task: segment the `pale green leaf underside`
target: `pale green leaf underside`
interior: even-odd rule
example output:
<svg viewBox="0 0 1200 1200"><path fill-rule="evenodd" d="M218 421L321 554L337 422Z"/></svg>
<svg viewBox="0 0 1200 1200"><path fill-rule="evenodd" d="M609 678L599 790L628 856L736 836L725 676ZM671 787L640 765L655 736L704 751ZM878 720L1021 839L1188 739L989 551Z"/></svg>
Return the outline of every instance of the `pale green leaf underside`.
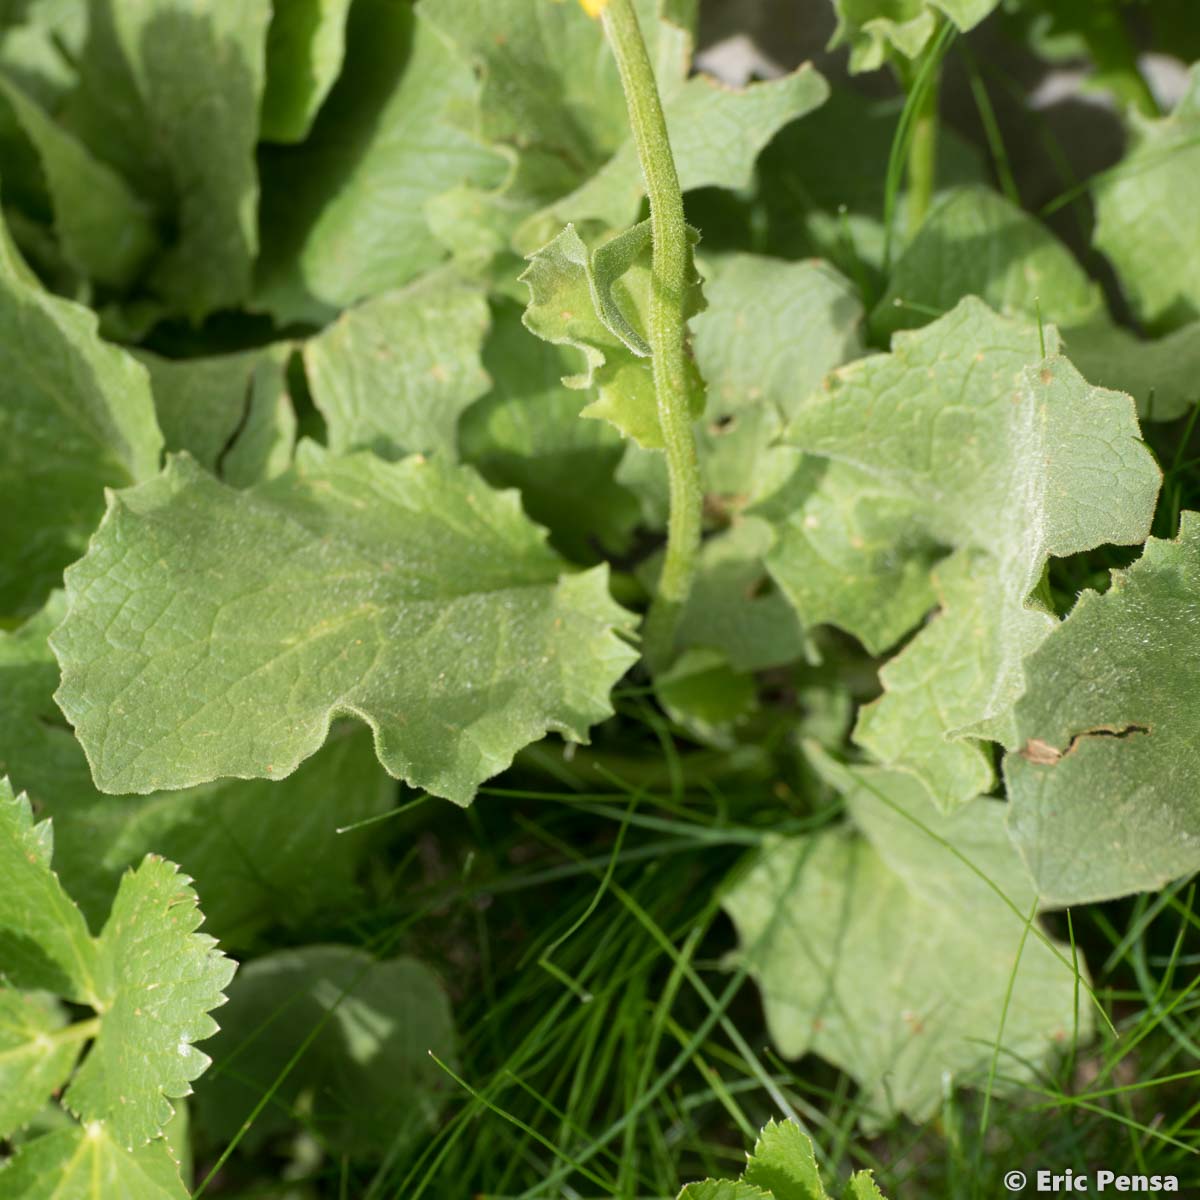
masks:
<svg viewBox="0 0 1200 1200"><path fill-rule="evenodd" d="M152 855L121 881L110 915L97 942L101 1019L99 1034L65 1094L65 1105L85 1123L103 1121L116 1142L132 1150L158 1136L174 1111L168 1099L189 1095L191 1081L203 1072L210 1060L191 1043L210 1037L218 1028L208 1012L225 1002L222 990L232 978L236 964L220 953L211 937L195 932L203 920L195 893L174 864Z"/></svg>
<svg viewBox="0 0 1200 1200"><path fill-rule="evenodd" d="M73 1067L82 1042L60 1035L67 1018L58 1002L44 993L28 993L0 987L0 1137L9 1137L35 1116L53 1093L64 1084Z"/></svg>
<svg viewBox="0 0 1200 1200"><path fill-rule="evenodd" d="M291 0L275 5L266 43L266 82L262 103L260 136L263 140L292 143L302 141L323 101L336 80L342 66L345 46L345 26L352 0Z"/></svg>
<svg viewBox="0 0 1200 1200"><path fill-rule="evenodd" d="M95 314L82 307L50 295L32 280L5 232L0 231L0 376L6 381L0 404L0 488L7 499L4 519L0 524L0 612L11 613L38 606L59 579L63 568L81 553L103 509L103 487L122 487L155 473L162 444L145 372L128 354L99 340Z"/></svg>
<svg viewBox="0 0 1200 1200"><path fill-rule="evenodd" d="M1001 882L1020 877L1020 865L1004 833L1001 805L980 798L960 820L940 816L921 784L895 771L840 769L840 783L871 840L833 831L808 838L773 838L724 902L740 934L740 955L761 987L772 1039L789 1059L813 1051L849 1072L864 1089L864 1124L875 1128L901 1113L921 1122L939 1111L948 1079L957 1086L983 1084L1003 1021L1004 1090L1029 1074L1074 1029L1075 981L1069 968L1032 932L1021 951L1024 921L943 844L912 834L889 846L898 821L871 819L870 806L887 806L881 795L956 848L967 832L962 851L987 875L996 863L1002 865ZM1006 1019L1002 1012L1019 953Z"/></svg>
<svg viewBox="0 0 1200 1200"><path fill-rule="evenodd" d="M1148 540L1143 557L1128 570L1115 573L1111 589L1103 595L1086 591L1071 614L1026 662L1027 690L1016 710L1020 748L1005 763L1013 836L1043 896L1058 904L1085 903L1158 888L1172 878L1200 869L1200 757L1197 752L1200 717L1192 681L1199 666L1195 632L1196 598L1200 593L1200 518L1185 512L1177 541Z"/></svg>
<svg viewBox="0 0 1200 1200"><path fill-rule="evenodd" d="M222 1031L209 1046L216 1058L238 1063L237 1070L209 1076L198 1086L197 1113L215 1139L231 1139L265 1092L276 1087L274 1103L259 1117L249 1136L252 1146L289 1125L287 1107L308 1097L305 1125L341 1153L375 1156L430 1131L448 1091L446 1075L430 1057L431 1051L452 1067L455 1058L453 1021L446 991L428 966L410 957L376 961L359 947L312 945L259 957L241 971L230 991L230 1003L221 1013ZM318 1025L322 1027L285 1079L279 1080L298 1050Z"/></svg>
<svg viewBox="0 0 1200 1200"><path fill-rule="evenodd" d="M89 1002L98 995L97 954L80 910L68 896L51 867L53 836L49 822L34 824L28 798L14 794L8 779L0 779L0 968L6 981L21 988L47 990L79 1002Z"/></svg>
<svg viewBox="0 0 1200 1200"><path fill-rule="evenodd" d="M321 334L305 343L303 354L313 401L325 418L330 449L338 453L368 448L383 457L395 458L407 453L438 452L451 458L457 457L457 423L462 412L488 389L488 379L479 359L490 320L484 290L447 274L434 273L404 289L388 292L348 311Z"/></svg>
<svg viewBox="0 0 1200 1200"><path fill-rule="evenodd" d="M292 472L241 494L222 486L186 458L172 459L162 477L115 497L86 558L68 573L69 616L51 640L64 672L57 700L74 725L102 791L137 792L182 787L224 776L282 779L321 746L336 715L356 716L373 727L379 758L392 774L460 803L469 802L478 784L508 765L516 751L552 729L576 741L611 711L607 693L636 655L615 633L631 620L608 596L604 568L569 576L510 493L492 493L471 470L413 458L391 465L366 454L340 459L305 443Z"/></svg>
<svg viewBox="0 0 1200 1200"><path fill-rule="evenodd" d="M160 1139L131 1152L118 1143L105 1123L97 1121L85 1127L77 1127L44 1135L22 1147L15 1157L0 1169L0 1200L187 1200L189 1193L180 1179L179 1169L164 1141Z"/></svg>
<svg viewBox="0 0 1200 1200"><path fill-rule="evenodd" d="M987 789L992 772L978 749L945 740L962 735L1012 742L1011 707L1022 691L1021 660L1053 626L1053 618L1030 602L1048 556L1065 556L1106 543L1137 544L1148 532L1161 475L1140 439L1133 403L1127 396L1090 387L1058 351L1055 330L1045 331L1048 358L1041 359L1036 326L998 316L976 299L966 298L945 316L919 331L895 336L892 353L862 359L834 372L789 426L788 437L797 447L864 471L910 508L911 534L956 552L934 577L944 611L882 673L886 694L862 713L857 737L877 758L920 772L940 803L949 807Z"/></svg>
<svg viewBox="0 0 1200 1200"><path fill-rule="evenodd" d="M1101 175L1095 187L1096 211L1095 245L1113 262L1124 291L1143 324L1161 331L1173 329L1200 317L1200 227L1194 209L1194 182L1200 169L1200 67L1192 66L1189 87L1174 113L1160 120L1135 119L1133 148L1119 166Z"/></svg>

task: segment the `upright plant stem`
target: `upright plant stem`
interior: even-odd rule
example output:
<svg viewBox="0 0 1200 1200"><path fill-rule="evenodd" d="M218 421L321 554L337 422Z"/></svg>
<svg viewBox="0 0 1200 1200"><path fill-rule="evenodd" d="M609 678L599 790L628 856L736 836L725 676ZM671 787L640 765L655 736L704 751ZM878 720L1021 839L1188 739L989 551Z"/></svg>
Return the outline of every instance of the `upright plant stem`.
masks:
<svg viewBox="0 0 1200 1200"><path fill-rule="evenodd" d="M602 11L603 24L619 70L650 205L653 251L649 333L658 417L663 437L669 482L670 508L666 554L658 586L644 628L644 653L652 669L668 662L679 616L693 583L701 535L702 491L689 407L684 302L690 267L690 251L681 192L653 70L631 0L608 0Z"/></svg>
<svg viewBox="0 0 1200 1200"><path fill-rule="evenodd" d="M933 76L920 99L913 123L907 163L908 189L906 223L910 237L916 233L927 215L934 193L937 164L938 112L940 85L940 71Z"/></svg>

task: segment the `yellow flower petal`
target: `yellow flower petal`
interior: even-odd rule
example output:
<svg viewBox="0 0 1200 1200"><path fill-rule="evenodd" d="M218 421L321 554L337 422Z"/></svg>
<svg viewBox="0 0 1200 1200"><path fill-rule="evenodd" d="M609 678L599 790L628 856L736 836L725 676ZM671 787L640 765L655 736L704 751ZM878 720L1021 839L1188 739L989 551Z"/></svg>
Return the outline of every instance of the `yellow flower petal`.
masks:
<svg viewBox="0 0 1200 1200"><path fill-rule="evenodd" d="M607 5L608 0L579 0L586 13L593 18L599 17Z"/></svg>

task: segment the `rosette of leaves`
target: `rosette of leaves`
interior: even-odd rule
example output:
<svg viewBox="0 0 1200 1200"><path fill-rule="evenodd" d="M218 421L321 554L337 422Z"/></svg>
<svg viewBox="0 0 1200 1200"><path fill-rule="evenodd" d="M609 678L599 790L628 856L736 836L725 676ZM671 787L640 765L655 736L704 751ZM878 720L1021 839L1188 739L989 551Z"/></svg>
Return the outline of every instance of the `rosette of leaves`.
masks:
<svg viewBox="0 0 1200 1200"><path fill-rule="evenodd" d="M832 44L850 46L850 69L855 72L875 70L892 56L908 61L918 58L932 40L941 19L948 19L961 33L972 29L997 7L1001 0L833 0L838 22Z"/></svg>
<svg viewBox="0 0 1200 1200"><path fill-rule="evenodd" d="M196 931L203 919L189 881L173 864L151 854L123 877L107 919L96 937L51 868L53 838L50 822L34 823L29 801L0 781L0 1043L0 1136L9 1137L29 1123L61 1088L63 1106L76 1120L25 1142L0 1169L0 1195L9 1200L129 1198L133 1200L183 1200L188 1194L163 1132L174 1111L170 1100L185 1097L210 1060L193 1045L218 1030L208 1012L222 1004L236 965L219 952L213 939ZM72 1023L63 1002L91 1008L95 1016Z"/></svg>

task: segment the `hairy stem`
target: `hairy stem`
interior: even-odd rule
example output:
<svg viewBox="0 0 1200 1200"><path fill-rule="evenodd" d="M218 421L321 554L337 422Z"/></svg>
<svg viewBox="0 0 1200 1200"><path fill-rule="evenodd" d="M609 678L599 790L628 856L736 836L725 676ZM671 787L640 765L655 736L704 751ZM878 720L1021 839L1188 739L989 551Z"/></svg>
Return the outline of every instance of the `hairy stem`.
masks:
<svg viewBox="0 0 1200 1200"><path fill-rule="evenodd" d="M644 628L644 653L652 669L669 661L678 618L693 583L701 534L702 492L689 408L684 303L690 268L690 251L681 192L653 70L631 0L608 0L601 17L619 70L650 205L652 236L652 283L649 330L657 410L663 437L669 481L670 505L667 547L662 571Z"/></svg>

